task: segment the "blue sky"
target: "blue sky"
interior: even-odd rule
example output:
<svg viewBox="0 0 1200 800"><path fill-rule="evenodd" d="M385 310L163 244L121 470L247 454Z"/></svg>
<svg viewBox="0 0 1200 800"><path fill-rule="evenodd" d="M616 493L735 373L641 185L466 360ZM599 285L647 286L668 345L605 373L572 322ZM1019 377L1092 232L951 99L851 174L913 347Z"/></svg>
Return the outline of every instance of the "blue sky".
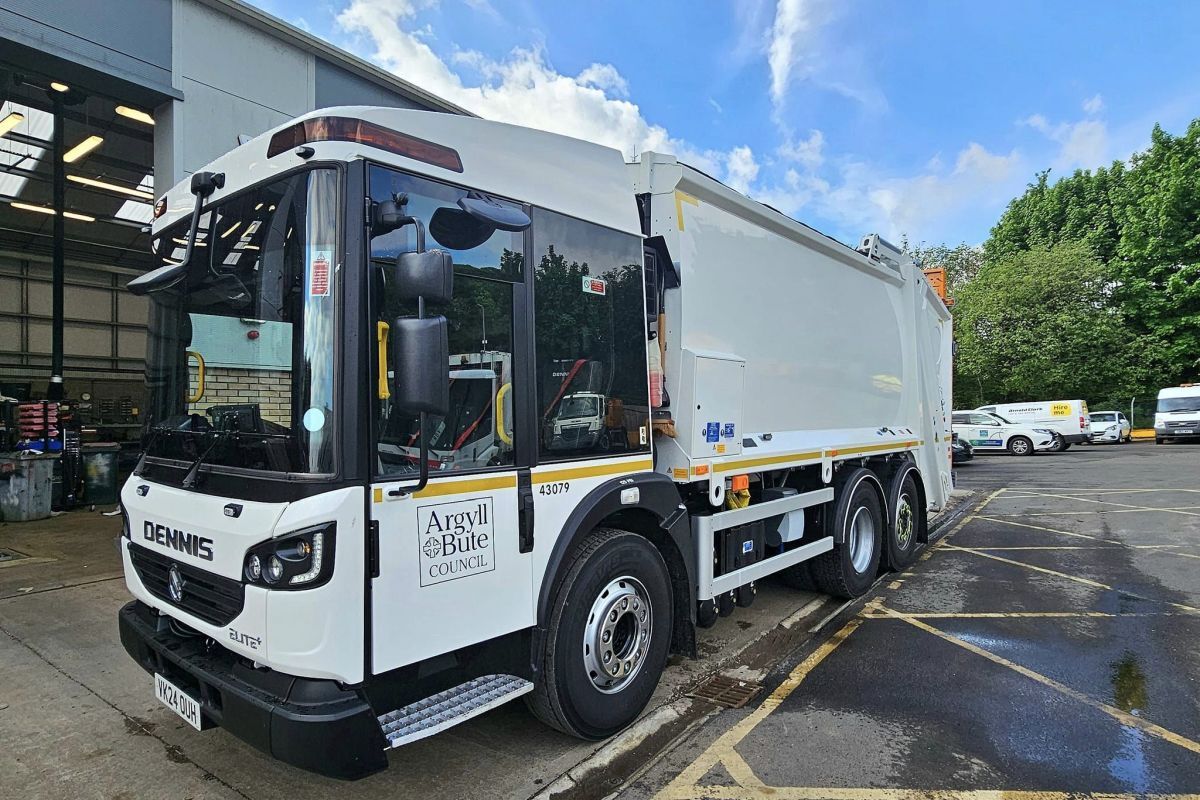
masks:
<svg viewBox="0 0 1200 800"><path fill-rule="evenodd" d="M1175 133L1200 113L1200 62L1195 58L1194 33L1200 26L1200 3L1037 2L762 0L727 2L550 2L487 0L254 0L261 8L486 117L549 129L616 146L630 156L647 148L671 152L758 199L849 243L868 231L924 243L981 243L1005 206L1043 168L1059 175L1124 159L1146 145L1154 122Z"/></svg>

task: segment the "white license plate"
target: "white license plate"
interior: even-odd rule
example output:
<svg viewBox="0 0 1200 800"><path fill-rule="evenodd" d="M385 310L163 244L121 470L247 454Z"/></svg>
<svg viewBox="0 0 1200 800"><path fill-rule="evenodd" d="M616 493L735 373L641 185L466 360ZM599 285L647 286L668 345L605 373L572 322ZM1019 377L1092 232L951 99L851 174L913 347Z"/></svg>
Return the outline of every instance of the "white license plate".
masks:
<svg viewBox="0 0 1200 800"><path fill-rule="evenodd" d="M1171 433L1182 434L1193 434L1195 430L1191 429L1176 429Z"/></svg>
<svg viewBox="0 0 1200 800"><path fill-rule="evenodd" d="M158 700L171 709L198 731L202 730L200 706L197 701L162 676L155 673L155 691Z"/></svg>

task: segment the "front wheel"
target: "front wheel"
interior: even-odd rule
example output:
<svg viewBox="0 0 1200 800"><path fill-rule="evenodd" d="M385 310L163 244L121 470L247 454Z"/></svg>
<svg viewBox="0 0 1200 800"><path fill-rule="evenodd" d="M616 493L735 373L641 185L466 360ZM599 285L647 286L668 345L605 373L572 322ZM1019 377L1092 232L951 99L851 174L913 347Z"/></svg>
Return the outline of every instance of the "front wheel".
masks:
<svg viewBox="0 0 1200 800"><path fill-rule="evenodd" d="M529 709L542 721L566 734L593 740L609 737L633 722L649 700L666 662L673 623L672 595L669 574L660 552L646 539L631 532L602 528L590 533L573 552L573 559L554 594L553 609L541 652L541 667L534 692L526 696Z"/></svg>
<svg viewBox="0 0 1200 800"><path fill-rule="evenodd" d="M1009 441L1007 448L1010 453L1014 455L1021 456L1031 455L1034 451L1033 444L1029 438L1022 436L1014 436Z"/></svg>
<svg viewBox="0 0 1200 800"><path fill-rule="evenodd" d="M873 474L865 468L858 468L841 484L842 494L833 511L831 533L842 540L831 550L811 560L810 573L818 588L824 593L848 599L860 596L870 588L877 574L881 557L881 541L886 526Z"/></svg>

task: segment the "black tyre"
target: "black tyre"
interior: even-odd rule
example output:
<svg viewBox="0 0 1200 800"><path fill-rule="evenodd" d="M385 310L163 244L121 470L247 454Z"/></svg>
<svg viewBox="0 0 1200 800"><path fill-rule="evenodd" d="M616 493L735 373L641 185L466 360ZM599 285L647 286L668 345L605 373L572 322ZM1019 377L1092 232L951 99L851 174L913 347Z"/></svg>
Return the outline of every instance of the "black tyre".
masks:
<svg viewBox="0 0 1200 800"><path fill-rule="evenodd" d="M805 561L787 568L779 573L781 578L786 585L794 589L806 591L814 591L818 588L811 574L809 562Z"/></svg>
<svg viewBox="0 0 1200 800"><path fill-rule="evenodd" d="M1065 442L1061 436L1055 435L1051 446L1047 448L1049 452L1062 452L1069 448L1069 445Z"/></svg>
<svg viewBox="0 0 1200 800"><path fill-rule="evenodd" d="M1155 440L1156 445L1160 445L1164 444L1165 440L1163 437L1156 437Z"/></svg>
<svg viewBox="0 0 1200 800"><path fill-rule="evenodd" d="M1007 447L1008 451L1014 455L1023 456L1032 455L1035 451L1031 440L1024 436L1014 436L1009 441Z"/></svg>
<svg viewBox="0 0 1200 800"><path fill-rule="evenodd" d="M920 475L915 468L906 466L895 472L889 484L887 505L888 519L883 553L887 567L894 571L901 571L914 563L923 533L924 510L917 484Z"/></svg>
<svg viewBox="0 0 1200 800"><path fill-rule="evenodd" d="M1056 449L1055 452L1064 452L1070 449L1071 444L1060 440L1061 446Z"/></svg>
<svg viewBox="0 0 1200 800"><path fill-rule="evenodd" d="M881 543L886 525L874 476L868 469L860 468L851 473L841 484L840 497L835 501L836 507L830 518L833 527L826 530L842 540L830 551L810 560L810 572L818 588L824 593L848 599L860 596L870 588L878 572L881 556Z"/></svg>
<svg viewBox="0 0 1200 800"><path fill-rule="evenodd" d="M540 673L534 691L526 696L529 709L543 722L567 734L593 740L609 737L634 721L645 706L657 684L666 661L672 634L673 616L671 584L667 568L659 551L645 538L626 531L602 528L594 530L577 546L555 592L552 613L543 644Z"/></svg>

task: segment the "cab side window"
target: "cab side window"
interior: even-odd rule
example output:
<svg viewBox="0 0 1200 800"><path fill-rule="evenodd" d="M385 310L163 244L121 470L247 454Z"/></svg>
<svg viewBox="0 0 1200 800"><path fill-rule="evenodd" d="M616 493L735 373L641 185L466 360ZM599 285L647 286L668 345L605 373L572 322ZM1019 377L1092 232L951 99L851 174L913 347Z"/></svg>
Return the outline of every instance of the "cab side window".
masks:
<svg viewBox="0 0 1200 800"><path fill-rule="evenodd" d="M649 389L647 371L647 339L641 242L639 238L547 211L534 208L532 261L536 341L536 415L539 461L547 461L649 451Z"/></svg>
<svg viewBox="0 0 1200 800"><path fill-rule="evenodd" d="M390 199L405 200L405 212L426 224L426 249L438 248L451 253L454 264L454 297L448 305L427 305L426 314L442 314L448 319L450 364L449 381L450 411L445 417L430 417L426 424L431 474L507 466L514 464L514 443L519 432L514 430L511 386L514 327L514 285L524 281L524 234L482 229L456 205L467 190L380 167L371 167L370 194L376 203ZM375 433L377 473L384 475L407 476L417 471L419 446L419 418L397 413L388 400L379 400ZM375 320L389 324L398 317L416 315L416 303L400 299L396 287L389 284L385 266L400 253L416 250L416 227L409 225L371 240L371 256Z"/></svg>
<svg viewBox="0 0 1200 800"><path fill-rule="evenodd" d="M999 423L993 418L984 414L974 414L970 416L970 424L974 425L995 426Z"/></svg>

